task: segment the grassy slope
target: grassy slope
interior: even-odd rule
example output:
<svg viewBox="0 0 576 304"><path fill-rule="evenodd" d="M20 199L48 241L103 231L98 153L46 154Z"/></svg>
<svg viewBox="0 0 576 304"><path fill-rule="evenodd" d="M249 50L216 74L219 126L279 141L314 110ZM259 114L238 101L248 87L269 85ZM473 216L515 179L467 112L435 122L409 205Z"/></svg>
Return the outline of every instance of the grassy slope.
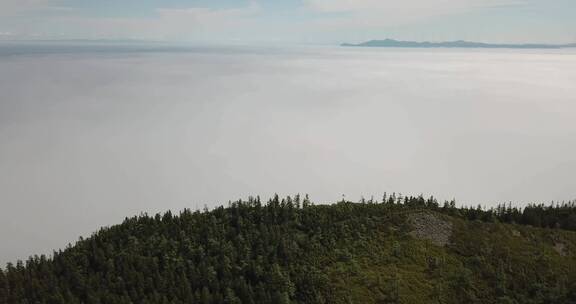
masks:
<svg viewBox="0 0 576 304"><path fill-rule="evenodd" d="M516 290L532 290L535 294L550 292L551 299L557 293L552 289L557 281L576 282L576 233L562 230L533 228L528 226L474 222L466 221L443 215L435 215L453 223L453 232L450 244L443 247L435 245L429 241L415 239L407 234L411 228L406 222L406 215L396 219L395 223L385 222L360 234L355 242L350 244L340 243L334 255L324 257L325 269L329 275L334 295L332 301L343 303L392 303L396 301L402 303L460 303L464 301L474 303L508 303L509 295ZM553 248L559 241L565 245L566 255L561 254ZM523 303L531 303L530 294L524 296Z"/></svg>

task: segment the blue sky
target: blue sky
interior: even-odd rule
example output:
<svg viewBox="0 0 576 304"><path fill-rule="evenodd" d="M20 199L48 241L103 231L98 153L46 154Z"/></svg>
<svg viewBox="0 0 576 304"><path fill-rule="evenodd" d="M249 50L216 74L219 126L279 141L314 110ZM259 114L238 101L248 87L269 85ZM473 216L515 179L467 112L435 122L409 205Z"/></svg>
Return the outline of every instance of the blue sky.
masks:
<svg viewBox="0 0 576 304"><path fill-rule="evenodd" d="M576 41L576 1L572 0L406 0L398 1L376 0L154 0L1 0L0 5L0 39L125 38L201 42L247 42L309 43L328 44L346 41L354 42L372 39L391 38L411 40L452 40L461 39L491 42L541 42L556 43Z"/></svg>

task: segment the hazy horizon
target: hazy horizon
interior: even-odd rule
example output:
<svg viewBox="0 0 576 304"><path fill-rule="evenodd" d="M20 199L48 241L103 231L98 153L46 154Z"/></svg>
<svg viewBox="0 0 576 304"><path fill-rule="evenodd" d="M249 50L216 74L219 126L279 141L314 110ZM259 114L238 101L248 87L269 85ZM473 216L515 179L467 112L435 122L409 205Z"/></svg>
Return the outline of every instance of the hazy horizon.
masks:
<svg viewBox="0 0 576 304"><path fill-rule="evenodd" d="M314 202L327 202L342 199L359 200L361 196L379 198L385 191L437 196L440 200L456 198L461 204L490 206L500 202L525 203L575 200L576 122L576 52L572 50L428 50L348 49L335 47L249 48L199 48L174 50L94 48L8 51L0 45L0 201L0 240L4 245L0 257L0 263L26 258L32 254L47 253L107 225L120 223L124 217L146 212L202 208L249 196L309 194Z"/></svg>
<svg viewBox="0 0 576 304"><path fill-rule="evenodd" d="M413 0L396 1L376 0L209 0L88 1L66 0L3 0L0 4L0 39L132 39L186 41L201 43L222 42L232 43L239 42L295 43L304 44L337 44L343 42L360 42L372 39L389 38L418 41L442 41L463 40L502 43L532 42L537 43L576 43L575 2L570 0Z"/></svg>

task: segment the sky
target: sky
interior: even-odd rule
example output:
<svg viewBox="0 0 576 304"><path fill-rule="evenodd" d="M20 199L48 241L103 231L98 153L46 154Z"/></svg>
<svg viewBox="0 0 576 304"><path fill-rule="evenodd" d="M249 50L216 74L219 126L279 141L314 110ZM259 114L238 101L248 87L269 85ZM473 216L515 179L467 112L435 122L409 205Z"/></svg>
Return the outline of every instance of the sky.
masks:
<svg viewBox="0 0 576 304"><path fill-rule="evenodd" d="M440 41L445 40L470 40L486 42L511 43L529 42L550 43L576 42L576 1L570 0L326 0L52 0L1 0L0 5L0 39L131 39L181 41L200 43L244 44L248 43L303 44L331 44L389 38L412 40Z"/></svg>
<svg viewBox="0 0 576 304"><path fill-rule="evenodd" d="M107 225L119 224L126 216L215 206L250 196L308 194L315 203L333 202L344 198L354 201L393 192L433 195L441 200L457 199L459 204L492 206L510 201L519 206L534 202L576 200L576 102L576 52L572 50L406 50L327 47L323 46L203 48L174 52L166 51L144 52L120 46L74 48L64 45L51 49L43 43L3 49L0 42L0 244L0 263L54 250Z"/></svg>
<svg viewBox="0 0 576 304"><path fill-rule="evenodd" d="M463 40L500 43L576 43L576 0L59 0L0 0L0 244L0 264L61 247L104 226L120 223L126 216L216 205L253 195L309 193L315 202L332 202L345 196L351 200L393 192L432 195L470 205L507 202L524 203L575 200L576 139L576 54L574 50L407 50L340 48L337 44L387 38L423 41ZM185 44L54 42L44 40L117 39L175 42Z"/></svg>

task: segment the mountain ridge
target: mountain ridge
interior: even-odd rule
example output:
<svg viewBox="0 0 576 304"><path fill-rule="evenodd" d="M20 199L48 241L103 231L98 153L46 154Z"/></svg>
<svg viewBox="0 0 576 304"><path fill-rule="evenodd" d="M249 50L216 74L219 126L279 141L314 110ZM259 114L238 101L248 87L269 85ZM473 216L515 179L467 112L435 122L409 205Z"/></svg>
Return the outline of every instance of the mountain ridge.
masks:
<svg viewBox="0 0 576 304"><path fill-rule="evenodd" d="M491 48L506 49L504 48L513 49L553 49L572 48L576 48L576 43L566 44L540 44L536 43L518 44L498 44L466 41L462 40L439 42L427 42L405 41L390 39L386 39L382 40L372 40L356 44L346 43L341 44L341 46L348 47L387 47L410 48Z"/></svg>
<svg viewBox="0 0 576 304"><path fill-rule="evenodd" d="M307 198L274 198L263 205L258 197L209 210L134 216L117 225L105 228L50 257L36 256L0 271L0 303L142 304L201 303L235 304L341 303L550 303L567 304L576 302L576 206L573 202L550 206L533 205L520 209L505 205L490 209L456 207L454 201L440 204L433 198L393 196L378 201L370 200L356 203L342 201L329 205L314 205Z"/></svg>

